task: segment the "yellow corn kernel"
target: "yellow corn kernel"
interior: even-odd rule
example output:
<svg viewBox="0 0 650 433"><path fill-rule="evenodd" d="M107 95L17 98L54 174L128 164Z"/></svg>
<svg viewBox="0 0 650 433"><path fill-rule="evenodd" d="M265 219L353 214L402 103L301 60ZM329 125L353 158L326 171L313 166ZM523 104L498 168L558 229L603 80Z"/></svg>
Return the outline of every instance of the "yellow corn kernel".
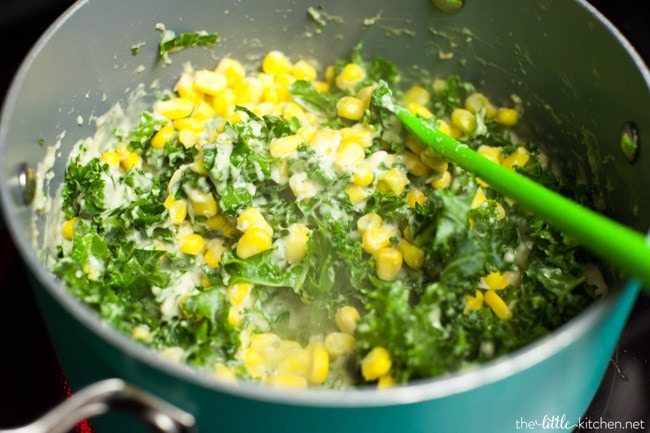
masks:
<svg viewBox="0 0 650 433"><path fill-rule="evenodd" d="M479 187L476 191L469 208L474 209L480 207L487 199L484 192L482 188Z"/></svg>
<svg viewBox="0 0 650 433"><path fill-rule="evenodd" d="M357 222L357 228L362 235L366 230L372 228L379 228L382 224L382 219L380 215L374 212L371 212L360 217Z"/></svg>
<svg viewBox="0 0 650 433"><path fill-rule="evenodd" d="M371 194L367 187L361 186L354 183L351 183L345 187L344 191L348 197L348 198L352 204L357 204L362 202L367 199Z"/></svg>
<svg viewBox="0 0 650 433"><path fill-rule="evenodd" d="M271 248L272 244L272 238L268 231L258 227L252 227L247 229L239 239L236 245L236 256L242 259L246 259L265 251Z"/></svg>
<svg viewBox="0 0 650 433"><path fill-rule="evenodd" d="M311 352L308 350L299 347L289 351L281 357L275 370L276 374L282 375L287 374L294 375L306 378L309 374L311 365Z"/></svg>
<svg viewBox="0 0 650 433"><path fill-rule="evenodd" d="M173 126L177 131L186 130L190 130L196 133L199 133L205 130L205 122L201 120L194 117L183 118L177 119L173 121Z"/></svg>
<svg viewBox="0 0 650 433"><path fill-rule="evenodd" d="M202 216L208 218L210 218L216 215L218 211L218 205L216 200L212 194L208 192L195 191L189 194L189 200L193 211L195 215Z"/></svg>
<svg viewBox="0 0 650 433"><path fill-rule="evenodd" d="M230 116L228 117L227 122L229 122L232 124L244 123L249 120L249 115L243 111L239 110L234 110ZM251 104L238 103L237 105L248 105L250 106Z"/></svg>
<svg viewBox="0 0 650 433"><path fill-rule="evenodd" d="M271 237L273 234L273 230L269 223L266 220L259 209L251 207L244 210L238 217L236 221L236 226L238 230L244 232L251 228L259 228L267 232Z"/></svg>
<svg viewBox="0 0 650 433"><path fill-rule="evenodd" d="M362 234L362 244L363 248L367 253L372 254L376 253L381 249L391 245L391 237L395 236L396 232L389 227L384 225L377 227L368 227Z"/></svg>
<svg viewBox="0 0 650 433"><path fill-rule="evenodd" d="M265 376L264 372L265 368L263 356L259 353L251 348L248 348L244 353L242 357L245 366L249 374L254 378L262 378Z"/></svg>
<svg viewBox="0 0 650 433"><path fill-rule="evenodd" d="M246 75L244 66L238 61L231 58L223 58L218 64L216 68L215 67L215 72L222 74L226 77L228 86L233 86L243 79Z"/></svg>
<svg viewBox="0 0 650 433"><path fill-rule="evenodd" d="M208 174L203 163L203 152L201 148L199 148L199 151L195 157L193 162L189 165L189 168L195 173L200 175L201 176L207 176Z"/></svg>
<svg viewBox="0 0 650 433"><path fill-rule="evenodd" d="M237 308L228 308L227 320L230 325L234 327L238 327L241 323L241 310Z"/></svg>
<svg viewBox="0 0 650 433"><path fill-rule="evenodd" d="M254 113L261 117L265 115L280 116L282 115L282 103L286 101L283 100L283 91L280 85L274 84L269 85L263 85L263 91L262 100L264 100L254 107Z"/></svg>
<svg viewBox="0 0 650 433"><path fill-rule="evenodd" d="M115 151L111 150L107 150L109 151L103 152L101 160L102 162L111 166L117 166L120 162L120 158L119 154Z"/></svg>
<svg viewBox="0 0 650 433"><path fill-rule="evenodd" d="M384 389L392 387L396 385L397 383L395 379L390 375L384 375L379 378L377 382L377 388L380 389Z"/></svg>
<svg viewBox="0 0 650 433"><path fill-rule="evenodd" d="M468 135L472 133L476 129L477 125L476 119L473 113L467 110L461 108L457 108L452 111L451 116L451 120L452 124L459 128L463 134Z"/></svg>
<svg viewBox="0 0 650 433"><path fill-rule="evenodd" d="M263 86L260 80L255 77L245 77L242 81L237 84L233 89L236 99L236 104L257 104L262 100L263 92Z"/></svg>
<svg viewBox="0 0 650 433"><path fill-rule="evenodd" d="M166 206L169 212L170 217L172 224L176 225L180 225L185 219L187 215L187 207L188 209L187 201L183 200L174 200L172 196L168 196L172 198L168 206L166 200Z"/></svg>
<svg viewBox="0 0 650 433"><path fill-rule="evenodd" d="M308 387L307 379L301 376L294 375L288 374L275 374L267 377L264 381L265 384L276 387L289 388L299 389Z"/></svg>
<svg viewBox="0 0 650 433"><path fill-rule="evenodd" d="M403 156L404 165L407 171L415 176L422 177L428 176L430 172L430 168L423 162L419 156L412 152L406 151Z"/></svg>
<svg viewBox="0 0 650 433"><path fill-rule="evenodd" d="M236 233L236 228L232 222L224 215L218 214L201 222L212 230L221 231L223 235L227 237L233 237Z"/></svg>
<svg viewBox="0 0 650 433"><path fill-rule="evenodd" d="M336 102L337 113L340 117L351 120L360 120L363 116L365 112L365 103L359 99L355 97L351 96L344 96Z"/></svg>
<svg viewBox="0 0 650 433"><path fill-rule="evenodd" d="M296 61L291 67L290 70L291 75L298 80L303 80L314 81L317 76L317 71L310 63L303 59Z"/></svg>
<svg viewBox="0 0 650 433"><path fill-rule="evenodd" d="M437 95L447 91L448 87L446 80L439 78L435 78L431 86L433 93Z"/></svg>
<svg viewBox="0 0 650 433"><path fill-rule="evenodd" d="M523 146L519 146L514 152L503 159L502 165L507 168L513 170L515 166L524 167L528 162L530 158L530 154L528 150Z"/></svg>
<svg viewBox="0 0 650 433"><path fill-rule="evenodd" d="M151 140L151 146L155 149L159 150L164 148L167 142L169 142L173 137L175 133L174 127L170 124L167 124L155 133Z"/></svg>
<svg viewBox="0 0 650 433"><path fill-rule="evenodd" d="M358 123L353 126L349 127L345 127L340 129L341 141L353 141L361 145L365 149L373 145L374 139L377 135L376 131L362 124Z"/></svg>
<svg viewBox="0 0 650 433"><path fill-rule="evenodd" d="M319 193L321 189L320 185L316 182L308 178L304 172L300 172L294 174L290 177L288 182L291 190L294 195L297 199L301 199L310 198L315 196Z"/></svg>
<svg viewBox="0 0 650 433"><path fill-rule="evenodd" d="M502 161L502 149L499 147L490 146L486 145L480 145L477 149L477 153L490 160L496 163L500 164Z"/></svg>
<svg viewBox="0 0 650 433"><path fill-rule="evenodd" d="M476 92L469 95L465 100L464 104L464 108L472 113L478 113L482 109L484 109L487 118L492 118L496 115L497 111L494 106L484 94Z"/></svg>
<svg viewBox="0 0 650 433"><path fill-rule="evenodd" d="M274 345L269 351L265 353L267 365L273 369L277 369L285 359L294 354L302 352L302 354L308 355L308 353L297 341L289 340L283 340L281 339L278 344ZM299 371L300 375L305 376L307 371Z"/></svg>
<svg viewBox="0 0 650 433"><path fill-rule="evenodd" d="M119 144L115 150L115 151L118 155L120 159L121 160L127 157L130 152L127 145L123 143L122 143L120 144Z"/></svg>
<svg viewBox="0 0 650 433"><path fill-rule="evenodd" d="M410 225L406 225L403 230L403 238L409 242L413 242L414 237L413 236L412 230Z"/></svg>
<svg viewBox="0 0 650 433"><path fill-rule="evenodd" d="M230 325L234 327L238 327L241 323L241 310L236 308L228 308L227 320Z"/></svg>
<svg viewBox="0 0 650 433"><path fill-rule="evenodd" d="M225 118L228 118L233 115L235 106L237 99L235 92L231 88L226 88L224 91L213 97L212 104L215 113Z"/></svg>
<svg viewBox="0 0 650 433"><path fill-rule="evenodd" d="M307 244L311 230L303 224L295 223L288 227L289 234L286 241L286 259L289 264L293 264L305 256L307 248Z"/></svg>
<svg viewBox="0 0 650 433"><path fill-rule="evenodd" d="M212 268L216 268L219 266L222 254L226 251L226 248L223 241L220 239L212 239L207 242L205 251L203 256L205 264Z"/></svg>
<svg viewBox="0 0 650 433"><path fill-rule="evenodd" d="M75 225L79 218L75 216L71 218L64 223L63 224L61 228L61 234L65 240L71 241L73 239L75 230Z"/></svg>
<svg viewBox="0 0 650 433"><path fill-rule="evenodd" d="M407 89L403 96L403 100L405 104L413 103L418 104L422 106L426 106L430 100L430 93L425 87L415 85Z"/></svg>
<svg viewBox="0 0 650 433"><path fill-rule="evenodd" d="M262 62L262 71L267 74L276 75L290 73L292 66L291 62L284 53L275 50L268 53L264 58Z"/></svg>
<svg viewBox="0 0 650 433"><path fill-rule="evenodd" d="M366 76L366 72L360 65L353 63L347 63L343 68L339 74L335 78L335 83L339 89L344 90L351 90L355 88Z"/></svg>
<svg viewBox="0 0 650 433"><path fill-rule="evenodd" d="M380 192L385 193L391 192L398 195L402 194L406 186L410 183L405 172L395 167L393 167L381 176L378 181L377 188Z"/></svg>
<svg viewBox="0 0 650 433"><path fill-rule="evenodd" d="M137 325L132 331L131 336L134 340L145 341L149 339L151 335L150 328L146 325Z"/></svg>
<svg viewBox="0 0 650 433"><path fill-rule="evenodd" d="M155 113L163 116L171 120L187 117L192 113L194 106L193 100L179 97L166 100L160 100L155 103L153 109Z"/></svg>
<svg viewBox="0 0 650 433"><path fill-rule="evenodd" d="M120 160L120 165L123 170L126 171L136 167L139 167L141 163L141 160L138 154L134 152L129 152L124 158Z"/></svg>
<svg viewBox="0 0 650 433"><path fill-rule="evenodd" d="M371 184L374 178L372 168L368 162L364 161L358 161L352 169L352 181L355 185L362 186L367 186Z"/></svg>
<svg viewBox="0 0 650 433"><path fill-rule="evenodd" d="M448 171L444 171L439 177L431 181L431 186L436 189L441 189L447 187L451 184L452 177L450 172Z"/></svg>
<svg viewBox="0 0 650 433"><path fill-rule="evenodd" d="M312 84L315 90L320 93L329 92L329 91L331 87L329 83L322 81L312 81Z"/></svg>
<svg viewBox="0 0 650 433"><path fill-rule="evenodd" d="M302 142L302 138L299 136L294 134L274 139L269 145L269 152L272 157L279 158L284 158L289 156L296 152L299 146Z"/></svg>
<svg viewBox="0 0 650 433"><path fill-rule="evenodd" d="M262 354L266 352L271 348L278 347L281 341L280 337L278 335L271 333L258 333L252 335L250 340L250 344L249 348L254 352Z"/></svg>
<svg viewBox="0 0 650 433"><path fill-rule="evenodd" d="M186 235L185 235L180 238L178 247L180 251L186 254L193 255L197 255L202 251L205 244L205 239L200 235L196 233L191 233Z"/></svg>
<svg viewBox="0 0 650 433"><path fill-rule="evenodd" d="M215 95L221 92L227 87L228 83L226 76L218 72L202 69L195 71L193 79L194 81L194 87L198 90L209 95Z"/></svg>
<svg viewBox="0 0 650 433"><path fill-rule="evenodd" d="M264 88L269 88L277 85L276 81L276 77L274 75L265 73L260 71L257 75L257 77L261 82Z"/></svg>
<svg viewBox="0 0 650 433"><path fill-rule="evenodd" d="M360 315L358 311L355 307L349 306L344 306L337 310L335 317L335 322L342 333L353 335L356 329L358 321L360 320Z"/></svg>
<svg viewBox="0 0 650 433"><path fill-rule="evenodd" d="M505 126L513 126L517 124L518 120L518 113L516 109L510 108L500 108L496 114L496 121L501 124Z"/></svg>
<svg viewBox="0 0 650 433"><path fill-rule="evenodd" d="M502 320L508 320L512 318L512 312L500 296L493 290L488 290L484 296L484 303L489 306L494 313Z"/></svg>
<svg viewBox="0 0 650 433"><path fill-rule="evenodd" d="M365 152L362 146L353 141L343 141L337 149L333 164L335 168L341 172L348 172L365 158Z"/></svg>
<svg viewBox="0 0 650 433"><path fill-rule="evenodd" d="M194 103L198 103L204 96L198 91L194 87L194 82L193 78L191 74L185 71L181 76L177 82L174 89L178 94L181 98L186 99Z"/></svg>
<svg viewBox="0 0 650 433"><path fill-rule="evenodd" d="M455 125L451 123L448 124L449 129L449 133L446 134L450 136L450 137L455 138L459 138L463 136L464 134L463 132L460 128Z"/></svg>
<svg viewBox="0 0 650 433"><path fill-rule="evenodd" d="M406 201L410 208L415 208L419 205L423 205L426 201L426 196L421 190L417 189L411 189L406 196Z"/></svg>
<svg viewBox="0 0 650 433"><path fill-rule="evenodd" d="M408 134L405 140L405 144L407 148L413 152L414 154L418 155L428 147L418 138L412 134Z"/></svg>
<svg viewBox="0 0 650 433"><path fill-rule="evenodd" d="M375 262L376 274L381 280L388 281L392 281L396 279L401 269L403 258L402 254L398 249L391 247L382 247L375 252Z"/></svg>
<svg viewBox="0 0 650 433"><path fill-rule="evenodd" d="M329 355L333 357L337 357L345 354L350 352L355 349L356 342L355 338L350 334L339 332L331 332L325 336L324 345Z"/></svg>
<svg viewBox="0 0 650 433"><path fill-rule="evenodd" d="M307 346L311 353L311 363L307 378L309 383L316 385L319 385L324 383L329 373L329 353L328 353L324 343L320 341L314 341Z"/></svg>
<svg viewBox="0 0 650 433"><path fill-rule="evenodd" d="M214 108L205 100L201 99L201 100L197 102L193 111L191 115L193 120L194 119L202 121L213 118L216 114Z"/></svg>
<svg viewBox="0 0 650 433"><path fill-rule="evenodd" d="M334 66L330 65L325 68L324 77L326 82L331 85L334 82L335 78L335 70Z"/></svg>
<svg viewBox="0 0 650 433"><path fill-rule="evenodd" d="M480 309L483 305L483 301L484 297L482 292L478 288L475 292L475 296L467 295L464 296L465 301L464 314L468 314L471 311L475 311Z"/></svg>
<svg viewBox="0 0 650 433"><path fill-rule="evenodd" d="M364 109L368 109L374 90L376 89L376 85L370 85L360 89L356 94L355 96L360 100L361 100L364 105Z"/></svg>
<svg viewBox="0 0 650 433"><path fill-rule="evenodd" d="M178 139L181 144L187 149L195 146L198 140L198 136L197 133L190 129L186 129L178 131Z"/></svg>
<svg viewBox="0 0 650 433"><path fill-rule="evenodd" d="M424 106L420 104L413 102L409 102L411 103L406 104L406 109L411 113L415 115L420 116L426 119L431 119L429 118L433 117L433 113Z"/></svg>
<svg viewBox="0 0 650 433"><path fill-rule="evenodd" d="M200 277L200 279L201 287L206 288L211 287L212 285L212 284L208 277L204 274L203 273Z"/></svg>
<svg viewBox="0 0 650 433"><path fill-rule="evenodd" d="M392 365L392 362L390 354L384 347L376 346L365 355L361 362L361 371L365 380L370 381L378 379L388 373Z"/></svg>
<svg viewBox="0 0 650 433"><path fill-rule="evenodd" d="M501 204L497 202L496 201L496 206L497 212L496 219L499 221L505 218L506 214L505 210Z"/></svg>
<svg viewBox="0 0 650 433"><path fill-rule="evenodd" d="M307 124L307 116L304 110L297 103L293 102L287 102L283 104L281 113L283 118L288 120L295 117L303 124Z"/></svg>
<svg viewBox="0 0 650 433"><path fill-rule="evenodd" d="M253 284L247 283L238 283L232 285L228 287L227 291L229 302L234 306L238 306L242 304L248 296L253 288Z"/></svg>
<svg viewBox="0 0 650 433"><path fill-rule="evenodd" d="M418 247L405 240L401 240L398 244L397 247L401 254L405 263L413 270L417 270L421 269L424 265L425 257L424 251Z"/></svg>
<svg viewBox="0 0 650 433"><path fill-rule="evenodd" d="M435 151L427 148L421 152L419 156L422 163L436 172L441 173L448 169L448 161L446 160Z"/></svg>
<svg viewBox="0 0 650 433"><path fill-rule="evenodd" d="M274 79L277 86L277 90L280 101L286 102L291 101L291 96L289 88L297 79L289 73L284 73L275 76Z"/></svg>
<svg viewBox="0 0 650 433"><path fill-rule="evenodd" d="M228 382L233 383L237 382L237 377L234 371L230 368L225 365L220 363L216 363L213 367L213 373L215 377Z"/></svg>
<svg viewBox="0 0 650 433"><path fill-rule="evenodd" d="M313 148L316 153L323 156L334 158L334 157L341 142L341 134L336 130L329 128L322 128L315 131L315 132L310 138L308 142L309 146Z"/></svg>
<svg viewBox="0 0 650 433"><path fill-rule="evenodd" d="M271 116L281 116L281 108L277 103L273 103L266 100L266 96L264 96L265 101L260 103L253 107L252 111L259 117L263 117L268 115Z"/></svg>
<svg viewBox="0 0 650 433"><path fill-rule="evenodd" d="M495 290L501 290L506 288L509 283L509 279L508 274L495 271L486 275L481 278L481 282L484 287L488 289Z"/></svg>
<svg viewBox="0 0 650 433"><path fill-rule="evenodd" d="M462 135L455 126L453 129L445 120L441 119L437 119L438 129L441 132L446 135L456 138L460 137Z"/></svg>

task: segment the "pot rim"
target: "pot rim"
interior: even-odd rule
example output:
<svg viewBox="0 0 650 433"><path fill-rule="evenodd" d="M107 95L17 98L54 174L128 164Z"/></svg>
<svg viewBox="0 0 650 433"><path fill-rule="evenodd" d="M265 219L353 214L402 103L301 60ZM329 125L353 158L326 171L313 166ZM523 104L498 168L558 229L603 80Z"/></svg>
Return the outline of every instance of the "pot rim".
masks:
<svg viewBox="0 0 650 433"><path fill-rule="evenodd" d="M248 399L303 406L328 407L371 407L414 403L454 395L493 383L528 369L551 357L580 338L596 324L607 316L617 303L632 302L640 290L640 283L635 280L629 281L621 288L596 301L580 314L546 336L518 350L484 364L471 367L466 370L431 379L427 379L388 389L362 388L339 390L322 389L286 390L274 388L250 382L233 383L213 377L184 365L174 364L165 360L153 350L139 344L106 323L92 310L69 294L39 260L30 240L24 235L16 215L10 210L17 205L13 192L12 179L3 164L0 168L0 205L5 223L27 268L48 293L73 317L89 330L120 351L144 364L168 375L204 388ZM23 61L10 86L2 108L0 123L0 160L4 160L6 138L13 106L17 98L19 88L32 63L51 37L74 12L88 4L88 0L79 0L67 9L46 31L39 39ZM632 59L650 88L650 72L635 49L613 24L585 0L573 0L608 29Z"/></svg>

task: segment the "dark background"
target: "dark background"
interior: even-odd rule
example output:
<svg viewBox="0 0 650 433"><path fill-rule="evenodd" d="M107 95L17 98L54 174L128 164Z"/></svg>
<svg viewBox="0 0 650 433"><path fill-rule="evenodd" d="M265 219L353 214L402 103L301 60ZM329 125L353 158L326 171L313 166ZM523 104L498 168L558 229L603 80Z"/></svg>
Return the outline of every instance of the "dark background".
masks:
<svg viewBox="0 0 650 433"><path fill-rule="evenodd" d="M0 429L22 425L34 419L66 397L68 390L27 282L22 264L6 231L0 228ZM597 395L585 416L595 420L634 421L645 421L646 431L650 431L650 328L650 299L642 294L637 303ZM69 0L0 0L0 98L4 98L5 93L18 66L31 47L50 24L73 2ZM629 40L645 60L646 64L650 63L650 15L646 11L649 0L590 0Z"/></svg>

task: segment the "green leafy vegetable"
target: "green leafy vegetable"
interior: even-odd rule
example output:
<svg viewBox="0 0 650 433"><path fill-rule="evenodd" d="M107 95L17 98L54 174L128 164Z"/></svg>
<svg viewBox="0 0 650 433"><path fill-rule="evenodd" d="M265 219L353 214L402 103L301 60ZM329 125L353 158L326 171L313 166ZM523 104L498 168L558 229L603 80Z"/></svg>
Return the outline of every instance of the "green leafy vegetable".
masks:
<svg viewBox="0 0 650 433"><path fill-rule="evenodd" d="M284 90L306 113L287 116L284 103L246 102L231 88L235 103L216 115L214 95L204 96L189 119L167 119L152 110L142 112L127 131L116 126L106 143L81 140L66 167L61 204L66 233L57 245L53 271L82 300L116 328L155 349L200 368L226 367L240 377L267 377L273 365L256 371L246 357L257 334L279 338L266 351L282 347L305 350L343 332L336 319L342 307L354 307L360 315L353 337L354 351L334 357L324 386L341 387L364 382L361 359L376 346L387 349L393 365L385 376L403 382L437 376L499 357L528 344L574 317L596 297L595 288L587 281L585 265L594 261L576 242L460 168L443 161L436 165L394 117L389 103L406 95L398 68L384 58L364 59L360 43L347 58L334 63L335 75L351 62L361 66L366 75L352 88L323 91L308 80L296 79ZM478 128L457 138L472 149L489 146L503 158L525 147L530 161L512 169L585 204L596 195L589 185L576 185L559 178L532 144L524 142L480 109L474 115ZM426 107L433 115L428 122L450 121L450 115L476 88L453 75L444 80L423 78L422 87L432 90ZM201 32L177 35L162 26L161 57L184 47L216 44L218 35ZM342 97L355 95L367 85L375 89L360 120L339 117L336 105ZM502 317L480 298L493 289L512 315ZM163 146L151 146L152 138L167 124L173 127ZM316 7L307 12L320 26L332 19ZM495 274L506 281L501 287L490 286L485 278ZM162 101L180 96L168 89L155 95ZM285 140L286 152L270 151L277 140ZM257 248L251 256L237 252L241 247ZM381 256L387 251L396 257L392 263ZM390 276L379 271L392 266L396 272ZM123 164L125 157L135 157L137 164ZM214 110L212 119L201 118Z"/></svg>
<svg viewBox="0 0 650 433"><path fill-rule="evenodd" d="M206 47L215 45L219 39L218 33L209 33L206 31L202 31L176 34L174 31L166 29L163 25L158 25L158 29L162 32L159 44L159 54L164 64L170 64L171 62L169 55L182 49L193 47Z"/></svg>

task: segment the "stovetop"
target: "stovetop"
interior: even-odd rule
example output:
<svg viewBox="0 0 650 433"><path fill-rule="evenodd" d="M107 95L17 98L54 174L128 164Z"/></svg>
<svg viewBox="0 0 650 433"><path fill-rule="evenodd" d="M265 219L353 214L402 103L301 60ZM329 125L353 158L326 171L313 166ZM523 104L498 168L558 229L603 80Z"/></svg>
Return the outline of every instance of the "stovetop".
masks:
<svg viewBox="0 0 650 433"><path fill-rule="evenodd" d="M0 228L0 369L0 429L26 424L69 396L69 391L32 293L28 285L26 272L12 242L5 230ZM650 297L643 293L637 301L600 388L584 418L596 421L575 431L583 433L601 431L650 431L650 334ZM0 63L0 99L4 95L17 68L29 49L48 26L71 4L73 0L0 0L0 38L3 42L2 59ZM607 16L631 42L646 61L650 64L650 33L645 9L647 0L589 0L592 4ZM607 421L636 423L637 429L616 430L616 425Z"/></svg>

